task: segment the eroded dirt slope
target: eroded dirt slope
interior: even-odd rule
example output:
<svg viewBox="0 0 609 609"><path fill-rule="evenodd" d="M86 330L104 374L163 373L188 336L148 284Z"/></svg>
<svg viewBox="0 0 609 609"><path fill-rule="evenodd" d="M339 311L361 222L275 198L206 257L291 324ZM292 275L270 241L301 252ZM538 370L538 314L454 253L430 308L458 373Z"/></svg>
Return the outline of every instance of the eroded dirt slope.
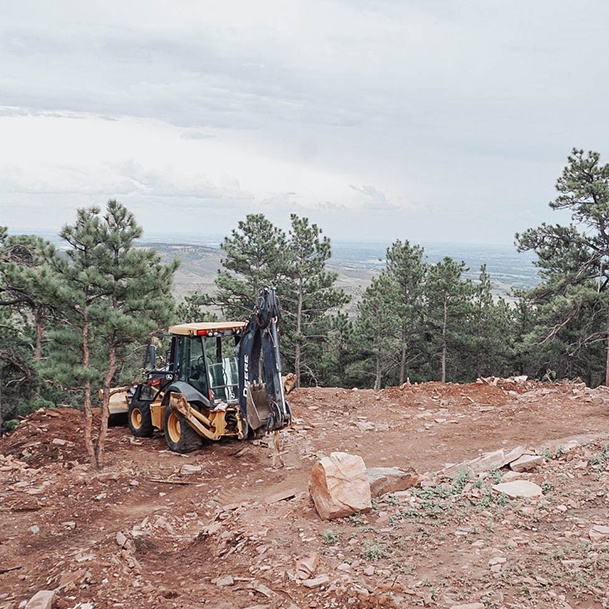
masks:
<svg viewBox="0 0 609 609"><path fill-rule="evenodd" d="M479 602L484 607L609 607L609 529L608 476L609 391L576 385L547 385L501 381L496 384L457 385L430 383L376 391L323 388L297 390L289 397L296 422L279 436L280 454L271 438L253 442L219 442L184 457L167 451L162 436L135 441L126 427L111 428L107 446L107 465L101 473L89 470L83 448L81 413L67 410L37 411L11 435L0 438L0 609L15 609L41 589L56 589L55 608L194 607L242 608L403 607L446 607ZM330 522L320 521L306 490L312 463L334 450L362 455L367 465L410 467L427 476L422 487L376 499L372 512ZM501 474L495 472L479 478L447 480L436 474L448 464L474 458L482 453L523 444L547 456L537 471L520 476L541 485L545 494L539 499L511 499L490 489ZM574 437L578 444L565 453L559 449ZM303 561L311 567L310 577L302 579Z"/></svg>

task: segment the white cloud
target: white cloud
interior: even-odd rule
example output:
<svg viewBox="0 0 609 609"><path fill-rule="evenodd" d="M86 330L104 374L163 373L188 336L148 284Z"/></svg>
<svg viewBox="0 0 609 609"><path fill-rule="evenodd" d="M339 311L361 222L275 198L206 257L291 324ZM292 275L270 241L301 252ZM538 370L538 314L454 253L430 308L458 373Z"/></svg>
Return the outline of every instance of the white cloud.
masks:
<svg viewBox="0 0 609 609"><path fill-rule="evenodd" d="M294 209L348 236L373 231L382 239L390 233L415 242L461 232L461 240L486 239L510 243L513 231L547 218L555 180L572 145L609 152L609 137L598 125L609 99L604 77L609 41L605 33L609 6L592 0L489 2L485 0L439 0L433 3L380 0L276 0L211 2L206 0L109 0L105 2L23 0L6 6L0 24L0 123L5 144L0 152L0 223L62 222L71 208L117 195L143 215L142 220L163 226L162 216L184 223L214 221L216 227L235 226L240 214L261 209L278 217Z"/></svg>

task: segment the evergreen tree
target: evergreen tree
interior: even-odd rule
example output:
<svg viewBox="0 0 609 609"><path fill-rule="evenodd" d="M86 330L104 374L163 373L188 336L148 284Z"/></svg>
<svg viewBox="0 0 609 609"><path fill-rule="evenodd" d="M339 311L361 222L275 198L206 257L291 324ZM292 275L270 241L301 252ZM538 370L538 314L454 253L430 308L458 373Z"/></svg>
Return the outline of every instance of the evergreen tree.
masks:
<svg viewBox="0 0 609 609"><path fill-rule="evenodd" d="M99 207L78 210L76 222L63 228L60 235L70 246L65 264L61 267L65 281L70 288L72 326L78 329L81 355L80 364L80 375L83 385L83 403L85 415L85 443L92 464L99 468L103 465L111 391L117 370L117 361L135 342L147 339L146 334L167 323L172 313L173 301L171 294L172 278L178 264L163 265L154 250L136 247L136 241L143 232L132 213L114 199L107 203L106 214L101 216ZM92 381L100 379L103 391L100 426L95 438L93 433L92 414ZM91 358L93 345L101 345L103 350L98 361Z"/></svg>
<svg viewBox="0 0 609 609"><path fill-rule="evenodd" d="M178 305L176 310L175 317L178 323L211 322L219 320L217 315L207 310L213 300L207 295L197 292L185 297Z"/></svg>
<svg viewBox="0 0 609 609"><path fill-rule="evenodd" d="M355 346L354 351L360 355L348 368L348 373L355 381L368 386L372 385L375 390L381 389L384 379L397 365L395 354L399 349L400 343L398 339L401 320L396 311L395 303L399 300L399 287L394 278L386 272L382 272L372 280L371 284L367 287L358 305L358 314L353 335Z"/></svg>
<svg viewBox="0 0 609 609"><path fill-rule="evenodd" d="M0 233L0 307L9 307L13 310L26 311L35 329L34 361L39 361L42 356L44 326L45 320L52 318L58 312L56 293L59 288L56 275L53 271L54 262L58 255L54 247L48 241L32 235L9 236L5 230Z"/></svg>
<svg viewBox="0 0 609 609"><path fill-rule="evenodd" d="M452 367L453 373L451 377L457 381L462 372L459 361L465 348L465 342L468 330L468 321L471 311L471 302L472 286L471 281L463 279L463 274L467 269L463 262L458 263L446 256L443 260L431 266L426 284L426 318L427 334L432 357L436 357L439 361L439 376L441 382L446 382L448 367ZM437 370L436 365L432 367Z"/></svg>
<svg viewBox="0 0 609 609"><path fill-rule="evenodd" d="M308 218L301 218L295 214L291 214L291 226L286 252L285 276L279 291L284 312L283 336L287 338L293 350L293 363L296 387L300 386L304 370L311 381L318 383L320 354L330 328L329 312L342 306L348 302L350 298L342 290L335 287L338 273L328 271L325 266L331 255L331 246L330 239L322 234L322 229L315 224L310 224Z"/></svg>
<svg viewBox="0 0 609 609"><path fill-rule="evenodd" d="M403 384L406 379L409 368L414 361L421 358L422 353L421 344L424 284L428 270L428 265L423 259L425 250L419 246L411 246L408 241L402 242L398 239L387 251L387 263L386 272L394 279L397 289L395 303L395 314L400 320L400 329L399 342L400 346L399 363L399 385Z"/></svg>
<svg viewBox="0 0 609 609"><path fill-rule="evenodd" d="M471 319L467 325L471 335L465 339L470 358L464 358L466 372L477 377L494 375L503 376L509 375L509 342L511 323L511 312L504 299L494 300L490 277L486 270L486 265L482 265L477 283L471 286Z"/></svg>
<svg viewBox="0 0 609 609"><path fill-rule="evenodd" d="M345 386L348 382L347 368L353 360L353 347L354 331L353 322L346 312L340 311L330 317L330 326L326 336L326 341L320 355L320 376L321 384L325 386Z"/></svg>
<svg viewBox="0 0 609 609"><path fill-rule="evenodd" d="M9 236L6 228L0 226L0 419L21 414L28 414L31 409L47 403L40 394L42 388L39 370L43 352L45 329L56 321L60 311L56 296L59 286L53 270L53 262L59 255L48 241L29 235Z"/></svg>
<svg viewBox="0 0 609 609"><path fill-rule="evenodd" d="M224 255L221 261L222 267L215 280L216 292L213 302L220 307L225 317L229 319L247 319L256 305L260 290L265 287L276 287L281 295L280 285L285 273L286 240L285 233L274 225L262 214L249 214L244 221L239 221L238 228L231 231L231 236L224 239L221 245Z"/></svg>
<svg viewBox="0 0 609 609"><path fill-rule="evenodd" d="M568 226L542 224L539 228L529 229L516 237L519 250L533 250L538 256L536 263L543 281L542 285L530 293L530 297L549 314L545 342L556 339L565 342L565 353L583 353L582 348L589 346L598 346L599 338L605 341L604 370L604 383L609 384L609 255L609 165L601 164L599 153L574 149L556 185L559 195L549 206L556 210L564 209L571 212L572 223ZM582 322L581 315L585 310L589 320L594 319L594 327ZM578 324L580 332L567 336L567 329L573 330Z"/></svg>

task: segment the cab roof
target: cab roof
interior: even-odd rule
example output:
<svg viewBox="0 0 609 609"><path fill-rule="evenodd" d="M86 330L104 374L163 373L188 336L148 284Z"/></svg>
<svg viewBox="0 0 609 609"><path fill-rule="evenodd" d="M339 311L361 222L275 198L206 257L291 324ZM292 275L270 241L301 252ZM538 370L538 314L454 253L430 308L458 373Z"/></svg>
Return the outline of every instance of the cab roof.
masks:
<svg viewBox="0 0 609 609"><path fill-rule="evenodd" d="M203 332L230 330L230 331L243 330L247 324L244 322L227 321L225 322L208 322L186 323L176 325L169 327L169 333L175 335L189 335L194 336L199 335Z"/></svg>

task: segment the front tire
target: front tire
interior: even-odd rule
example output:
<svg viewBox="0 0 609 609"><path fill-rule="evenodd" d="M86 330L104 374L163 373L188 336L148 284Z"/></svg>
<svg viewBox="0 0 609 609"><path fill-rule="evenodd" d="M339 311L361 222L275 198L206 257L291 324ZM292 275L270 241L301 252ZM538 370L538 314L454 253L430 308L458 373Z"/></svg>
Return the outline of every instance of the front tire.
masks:
<svg viewBox="0 0 609 609"><path fill-rule="evenodd" d="M181 414L167 405L165 410L164 425L164 433L167 444L172 451L180 453L187 453L201 448L203 442L201 437L190 426Z"/></svg>
<svg viewBox="0 0 609 609"><path fill-rule="evenodd" d="M150 407L150 403L141 401L132 398L129 405L128 412L128 425L132 433L136 437L150 437L153 433L153 428Z"/></svg>

